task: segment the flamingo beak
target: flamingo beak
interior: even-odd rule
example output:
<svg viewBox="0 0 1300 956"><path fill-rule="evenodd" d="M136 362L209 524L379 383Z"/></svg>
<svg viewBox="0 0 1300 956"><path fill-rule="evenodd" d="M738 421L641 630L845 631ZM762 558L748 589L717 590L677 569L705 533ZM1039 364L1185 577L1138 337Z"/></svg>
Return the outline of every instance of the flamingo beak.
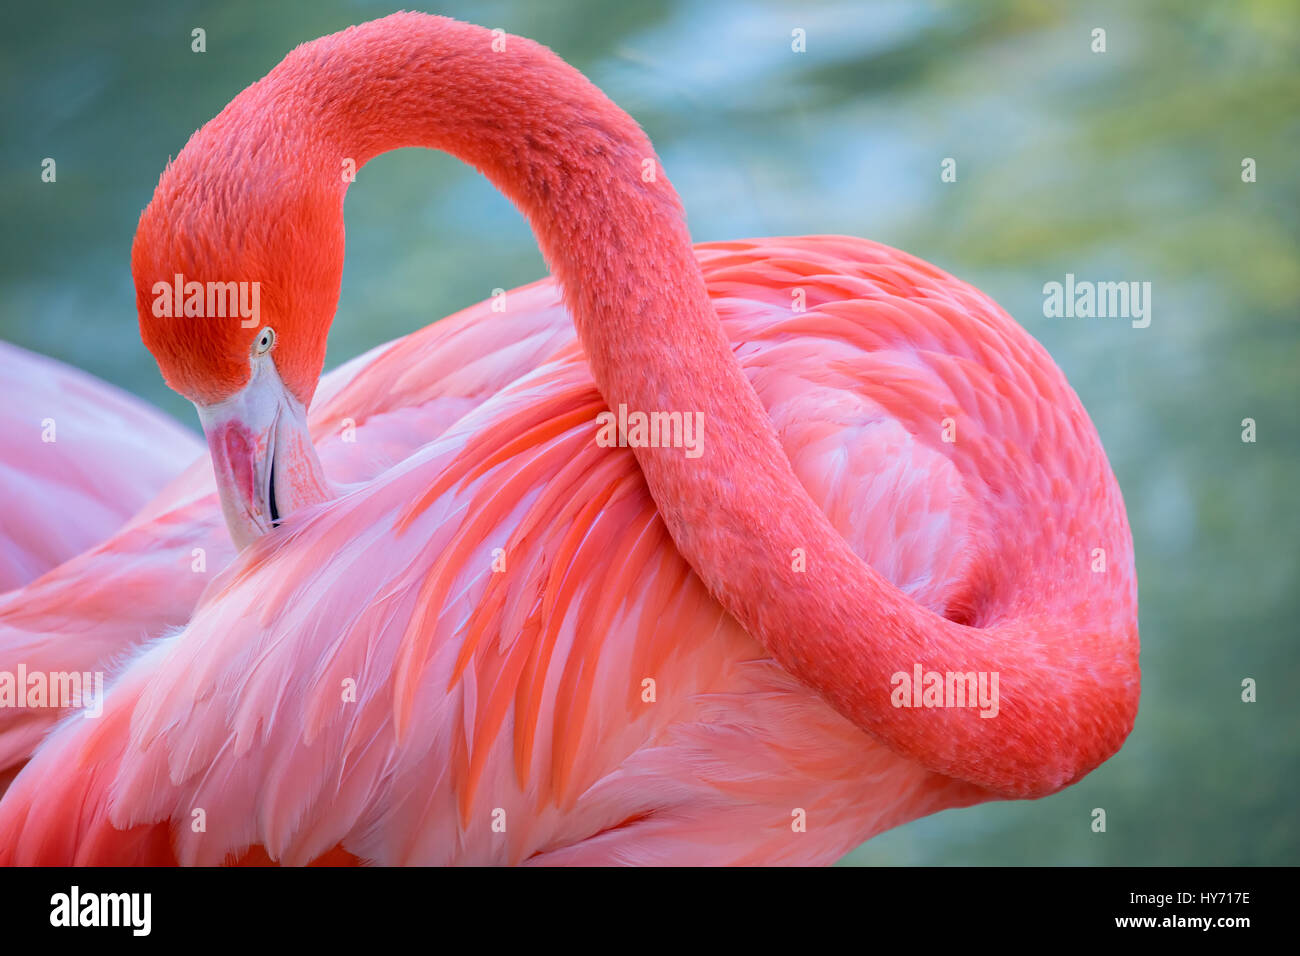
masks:
<svg viewBox="0 0 1300 956"><path fill-rule="evenodd" d="M247 385L229 398L212 405L196 405L208 444L223 511L234 544L241 550L277 526L294 511L330 496L307 426L306 411L283 384L269 356L261 356L253 361L253 372Z"/></svg>

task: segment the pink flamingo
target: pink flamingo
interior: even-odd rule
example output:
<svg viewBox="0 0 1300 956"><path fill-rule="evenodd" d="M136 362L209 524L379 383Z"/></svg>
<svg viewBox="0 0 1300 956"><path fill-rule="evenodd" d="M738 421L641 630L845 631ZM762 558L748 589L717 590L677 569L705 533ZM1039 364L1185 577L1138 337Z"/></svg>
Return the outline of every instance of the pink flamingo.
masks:
<svg viewBox="0 0 1300 956"><path fill-rule="evenodd" d="M824 236L691 246L679 203L642 131L579 74L539 45L440 18L402 13L302 46L195 135L166 173L141 220L133 256L143 336L170 384L200 407L228 528L242 552L206 591L184 630L144 648L115 679L100 720L67 720L46 739L0 803L0 859L9 862L741 863L830 861L876 832L923 814L988 799L1044 796L1077 780L1117 750L1134 722L1139 686L1132 544L1119 491L1087 414L1045 351L985 296L916 258L861 240ZM342 274L344 163L410 144L445 149L479 168L526 212L580 336L500 387L400 463L350 488L330 485L306 424ZM259 327L155 315L156 285L178 274L197 281L260 281L265 308ZM597 416L607 408L702 414L704 439L691 457L680 447L604 448ZM894 678L914 670L998 675L1001 697L993 720L968 707L901 706ZM360 374L378 390L396 382L374 363Z"/></svg>
<svg viewBox="0 0 1300 956"><path fill-rule="evenodd" d="M109 536L199 455L203 447L190 432L122 391L61 363L0 341L0 378L13 398L0 405L0 499L0 593L22 585Z"/></svg>

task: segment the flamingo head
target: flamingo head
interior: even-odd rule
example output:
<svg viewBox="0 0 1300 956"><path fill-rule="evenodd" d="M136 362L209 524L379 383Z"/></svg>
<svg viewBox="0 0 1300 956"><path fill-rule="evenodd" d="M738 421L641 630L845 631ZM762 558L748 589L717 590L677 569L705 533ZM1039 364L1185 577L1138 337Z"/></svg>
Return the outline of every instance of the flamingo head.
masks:
<svg viewBox="0 0 1300 956"><path fill-rule="evenodd" d="M169 386L195 403L206 436L227 523L236 547L243 548L297 509L330 496L307 427L306 411L318 383L341 280L343 249L341 198L292 173L232 172L230 131L212 130L225 114L199 132L165 172L139 223L131 255L141 335Z"/></svg>

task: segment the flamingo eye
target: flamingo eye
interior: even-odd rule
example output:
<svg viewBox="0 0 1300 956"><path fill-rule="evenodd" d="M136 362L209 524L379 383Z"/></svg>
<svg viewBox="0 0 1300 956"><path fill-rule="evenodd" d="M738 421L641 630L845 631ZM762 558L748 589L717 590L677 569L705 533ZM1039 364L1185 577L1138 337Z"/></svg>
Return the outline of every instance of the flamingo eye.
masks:
<svg viewBox="0 0 1300 956"><path fill-rule="evenodd" d="M276 334L273 328L269 327L265 327L261 331L255 341L254 348L254 352L259 355L264 354L269 351L275 342Z"/></svg>

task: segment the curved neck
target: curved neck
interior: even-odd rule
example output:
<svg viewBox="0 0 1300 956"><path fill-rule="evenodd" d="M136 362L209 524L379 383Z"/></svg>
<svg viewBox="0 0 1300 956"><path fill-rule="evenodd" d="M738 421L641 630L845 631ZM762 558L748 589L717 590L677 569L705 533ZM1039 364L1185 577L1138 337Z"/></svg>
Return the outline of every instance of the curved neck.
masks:
<svg viewBox="0 0 1300 956"><path fill-rule="evenodd" d="M662 358L661 346L679 352L693 344L702 354L693 370L712 373L704 358L730 352L730 346L712 312L679 200L641 127L576 70L535 42L450 20L413 14L398 15L354 28L301 49L305 63L285 62L278 70L296 73L299 66L316 79L306 111L328 145L315 151L323 175L347 189L338 172L343 158L354 158L358 168L380 153L413 145L445 151L478 169L525 214L563 291L602 393L624 369ZM626 396L639 401L659 396Z"/></svg>
<svg viewBox="0 0 1300 956"><path fill-rule="evenodd" d="M798 482L763 406L746 378L711 305L677 198L642 130L579 73L535 42L436 17L401 13L304 45L262 81L268 102L292 96L294 153L342 197L347 185L340 173L349 158L359 167L382 151L416 145L445 150L479 169L525 213L565 294L597 386L610 408L703 414L703 455L689 459L678 449L636 447L636 457L672 539L711 592L783 666L823 695L838 711L897 751L939 771L1004 793L1022 795L1057 789L1104 759L1115 747L1113 736L1043 747L1029 721L981 720L970 711L903 710L891 705L891 675L923 662L927 670L999 670L1004 699L1040 677L1039 663L1019 650L1028 637L1012 625L997 633L964 628L920 608L856 557ZM793 549L807 555L806 571L794 569Z"/></svg>

